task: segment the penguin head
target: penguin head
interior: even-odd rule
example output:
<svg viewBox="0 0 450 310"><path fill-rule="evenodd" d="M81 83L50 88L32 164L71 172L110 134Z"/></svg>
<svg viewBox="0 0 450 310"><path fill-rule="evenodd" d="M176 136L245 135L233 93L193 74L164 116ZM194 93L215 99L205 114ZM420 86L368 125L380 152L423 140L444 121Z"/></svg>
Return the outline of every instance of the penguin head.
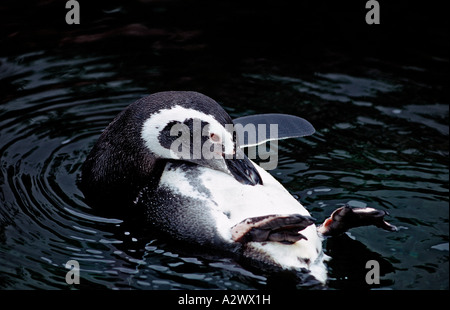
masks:
<svg viewBox="0 0 450 310"><path fill-rule="evenodd" d="M241 183L253 185L262 184L262 179L253 164L245 155L238 144L231 117L223 110L217 102L202 94L189 92L185 93L189 100L183 100L182 92L177 92L182 95L170 105L166 105L148 116L142 125L141 136L146 148L157 158L171 160L182 160L223 172L232 176Z"/></svg>

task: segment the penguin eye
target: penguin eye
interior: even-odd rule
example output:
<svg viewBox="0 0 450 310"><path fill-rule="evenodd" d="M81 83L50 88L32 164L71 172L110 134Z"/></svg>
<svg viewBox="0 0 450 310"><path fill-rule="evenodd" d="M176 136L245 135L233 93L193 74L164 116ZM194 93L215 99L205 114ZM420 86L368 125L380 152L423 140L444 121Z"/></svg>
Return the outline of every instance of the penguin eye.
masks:
<svg viewBox="0 0 450 310"><path fill-rule="evenodd" d="M221 142L221 140L220 136L214 133L212 133L210 134L210 138L213 142L217 143Z"/></svg>

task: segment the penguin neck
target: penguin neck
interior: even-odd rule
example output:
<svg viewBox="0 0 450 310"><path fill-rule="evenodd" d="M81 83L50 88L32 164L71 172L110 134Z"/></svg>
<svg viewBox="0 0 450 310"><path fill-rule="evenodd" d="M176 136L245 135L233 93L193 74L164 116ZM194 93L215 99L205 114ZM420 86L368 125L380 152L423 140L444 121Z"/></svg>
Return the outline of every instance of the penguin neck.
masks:
<svg viewBox="0 0 450 310"><path fill-rule="evenodd" d="M123 209L124 204L130 205L136 197L142 186L150 186L158 180L165 165L165 160L156 158L151 152L146 149L142 142L137 128L123 126L129 121L127 115L121 114L107 128L103 133L83 164L81 182L80 186L90 204L94 204L100 207L113 204L120 205Z"/></svg>

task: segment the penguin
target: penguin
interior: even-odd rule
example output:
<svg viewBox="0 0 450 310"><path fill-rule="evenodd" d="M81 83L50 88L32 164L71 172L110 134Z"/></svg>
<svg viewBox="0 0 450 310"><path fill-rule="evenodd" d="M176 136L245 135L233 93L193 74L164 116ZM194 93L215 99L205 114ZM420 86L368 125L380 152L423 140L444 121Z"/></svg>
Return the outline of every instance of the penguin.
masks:
<svg viewBox="0 0 450 310"><path fill-rule="evenodd" d="M326 283L327 273L325 262L328 258L322 250L322 238L343 233L351 228L364 225L373 225L389 231L395 231L396 227L384 221L385 211L368 208L352 208L345 206L336 210L319 226L315 226L315 220L305 208L269 173L246 156L242 148L276 139L283 139L310 135L315 132L314 127L306 120L296 116L281 114L265 114L246 116L233 120L217 102L205 95L190 91L166 91L152 94L136 101L123 110L104 130L90 152L82 166L80 186L88 202L98 207L109 208L140 208L151 226L179 242L228 253L259 268L266 270L288 270L307 275L321 283ZM277 136L259 135L252 140L235 130L238 124L244 126L250 124L276 124L279 128Z"/></svg>

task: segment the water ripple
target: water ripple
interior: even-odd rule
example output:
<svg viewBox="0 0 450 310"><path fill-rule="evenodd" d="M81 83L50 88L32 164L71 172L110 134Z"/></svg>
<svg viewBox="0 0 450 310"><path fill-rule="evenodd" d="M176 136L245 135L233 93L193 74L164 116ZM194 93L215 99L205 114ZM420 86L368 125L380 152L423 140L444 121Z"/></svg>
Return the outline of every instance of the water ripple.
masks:
<svg viewBox="0 0 450 310"><path fill-rule="evenodd" d="M72 258L81 262L82 288L191 289L232 289L265 288L270 284L264 275L253 273L229 259L190 255L146 228L135 227L123 218L98 213L86 204L77 184L81 165L99 134L118 112L130 103L153 90L145 81L160 74L158 65L144 69L141 64L122 66L120 56L96 55L62 55L40 51L9 58L0 58L0 81L5 92L0 104L0 236L0 288L67 288L65 263ZM390 212L389 220L395 225L406 228L391 236L374 234L373 228L367 227L352 231L352 242L361 241L367 248L351 242L347 246L357 255L343 256L349 261L362 254L384 259L394 264L398 280L386 283L386 287L405 288L404 283L418 281L407 270L412 269L421 277L440 273L437 262L448 261L448 106L441 102L424 103L422 98L413 99L408 96L409 88L404 79L357 77L350 74L329 72L306 77L259 73L243 74L242 78L228 81L230 87L238 92L239 86L250 90L242 100L249 100L254 96L270 93L276 101L282 95L294 100L292 104L285 102L278 112L295 113L301 107L318 131L314 136L279 142L279 165L272 173L320 221L342 204L377 207ZM331 286L340 287L339 268L331 264ZM224 101L225 107L236 115L249 112L253 107L242 109ZM274 103L261 95L261 112L274 110ZM352 271L346 270L344 277L353 275ZM331 247L328 252L333 253L340 249Z"/></svg>

